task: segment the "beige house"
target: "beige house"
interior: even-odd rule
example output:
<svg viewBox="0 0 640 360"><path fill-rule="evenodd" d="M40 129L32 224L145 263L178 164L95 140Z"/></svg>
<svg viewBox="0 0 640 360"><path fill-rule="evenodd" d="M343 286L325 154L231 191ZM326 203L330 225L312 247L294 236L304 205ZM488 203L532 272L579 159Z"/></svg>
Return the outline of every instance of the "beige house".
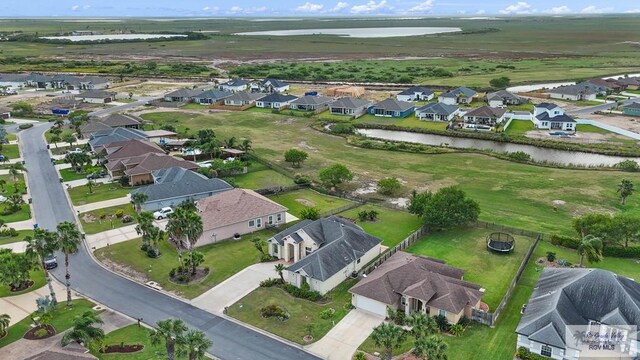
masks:
<svg viewBox="0 0 640 360"><path fill-rule="evenodd" d="M423 312L431 316L445 316L450 323L457 323L463 316L470 318L472 314L472 309L479 309L484 290L478 285L463 280L464 271L447 265L440 260L414 255L400 251L391 257L356 285L349 290L352 294L352 304L357 308L382 316L387 316L387 307L404 311L406 315L412 312Z"/></svg>
<svg viewBox="0 0 640 360"><path fill-rule="evenodd" d="M196 171L199 167L196 163L176 157L164 154L154 153L149 153L145 155L135 156L111 160L105 165L111 178L115 178L123 176L128 176L130 184L135 186L153 183L153 172L159 170L174 167L180 167L189 170Z"/></svg>
<svg viewBox="0 0 640 360"><path fill-rule="evenodd" d="M198 200L196 204L203 223L203 234L197 242L196 246L201 246L227 239L234 238L270 227L285 224L287 208L251 190L235 188Z"/></svg>

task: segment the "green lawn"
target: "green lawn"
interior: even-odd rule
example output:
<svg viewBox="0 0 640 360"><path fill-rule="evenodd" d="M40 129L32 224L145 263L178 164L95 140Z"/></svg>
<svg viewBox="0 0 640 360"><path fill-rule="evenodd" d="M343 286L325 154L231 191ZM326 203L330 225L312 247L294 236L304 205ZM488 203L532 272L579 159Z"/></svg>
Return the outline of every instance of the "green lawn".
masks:
<svg viewBox="0 0 640 360"><path fill-rule="evenodd" d="M100 166L88 166L83 169L84 172L78 173L71 168L59 169L60 176L63 180L65 182L76 180L85 179L88 174L98 171L103 168Z"/></svg>
<svg viewBox="0 0 640 360"><path fill-rule="evenodd" d="M0 285L0 298L3 297L15 296L30 292L38 289L42 287L46 284L44 273L40 266L39 266L30 272L30 280L34 281L34 285L29 288L22 291L16 292L11 292L9 287Z"/></svg>
<svg viewBox="0 0 640 360"><path fill-rule="evenodd" d="M512 105L508 105L507 108L508 110L515 111L528 111L532 112L534 108L534 104L530 103L524 103L526 104Z"/></svg>
<svg viewBox="0 0 640 360"><path fill-rule="evenodd" d="M7 145L9 144L3 144L2 147L2 151L1 149L0 154L4 155L7 159L13 159L20 158L19 144L13 144Z"/></svg>
<svg viewBox="0 0 640 360"><path fill-rule="evenodd" d="M136 213L131 203L127 203L127 204L105 208L79 214L80 221L83 229L86 234L94 234L117 228L136 224L135 217ZM134 221L129 223L123 223L122 220L115 216L115 212L120 209L124 210L124 215L128 215L134 218ZM84 221L87 215L95 219L95 221L89 222ZM107 217L101 220L100 217L103 213Z"/></svg>
<svg viewBox="0 0 640 360"><path fill-rule="evenodd" d="M138 99L132 98L118 98L114 101L121 103L130 103L138 101Z"/></svg>
<svg viewBox="0 0 640 360"><path fill-rule="evenodd" d="M535 129L533 122L526 120L512 120L508 127L505 131L506 133L516 135L522 135L527 132Z"/></svg>
<svg viewBox="0 0 640 360"><path fill-rule="evenodd" d="M444 260L450 265L465 270L464 279L477 284L486 289L482 301L488 304L491 312L498 306L528 249L533 239L521 236L515 236L516 244L514 252L509 254L500 254L488 251L486 245L486 238L493 230L473 228L468 228L434 233L426 236L406 250L414 254L425 255Z"/></svg>
<svg viewBox="0 0 640 360"><path fill-rule="evenodd" d="M285 187L294 186L295 184L292 179L273 170L265 169L266 170L252 171L248 172L248 173L233 177L233 179L238 187L246 188L256 190L277 187Z"/></svg>
<svg viewBox="0 0 640 360"><path fill-rule="evenodd" d="M120 198L128 195L132 188L123 188L116 183L108 184L103 184L99 183L93 187L92 192L89 192L89 188L85 185L74 187L68 190L71 200L74 205L84 205L90 203L103 201L113 199Z"/></svg>
<svg viewBox="0 0 640 360"><path fill-rule="evenodd" d="M353 116L332 114L329 112L324 112L318 115L318 119L325 121L337 121L341 122L348 121L352 120Z"/></svg>
<svg viewBox="0 0 640 360"><path fill-rule="evenodd" d="M164 289L175 293L180 296L191 299L199 295L250 265L259 262L259 254L250 240L257 237L266 240L280 230L275 228L260 231L250 235L246 235L239 241L229 240L200 247L197 250L205 255L205 261L202 266L210 267L210 273L202 282L185 285L179 285L169 281L168 274L171 269L178 266L178 259L176 250L170 243L164 242L160 244L161 257L157 259L148 258L139 248L141 244L140 238L116 244L100 249L95 252L96 257L102 261L107 259L136 271L143 277L159 283Z"/></svg>
<svg viewBox="0 0 640 360"><path fill-rule="evenodd" d="M63 129L60 135L59 134L60 139L64 138L66 135L71 134L75 134L74 130L70 129ZM52 141L51 140L54 134L49 130L50 131L45 132L45 138L48 144L52 143Z"/></svg>
<svg viewBox="0 0 640 360"><path fill-rule="evenodd" d="M399 119L382 117L378 117L369 114L361 117L353 121L354 124L377 124L392 125L411 128L419 128L444 131L447 126L447 122L439 121L424 121L417 118L412 114L405 118Z"/></svg>
<svg viewBox="0 0 640 360"><path fill-rule="evenodd" d="M83 313L91 309L95 305L89 301L84 299L77 299L73 301L73 306L71 309L67 309L65 302L60 302L54 314L51 324L55 329L58 334L72 327L74 317ZM22 338L25 333L29 330L32 322L30 318L26 316L26 318L16 323L9 328L8 335L1 339L0 340L0 348L1 348L9 344ZM59 298L63 298L60 295Z"/></svg>
<svg viewBox="0 0 640 360"><path fill-rule="evenodd" d="M356 224L363 228L366 232L383 239L383 246L393 247L419 228L423 223L419 217L404 211L395 210L379 206L367 204L363 206L355 208L339 214L339 215L356 220L358 219L358 212L365 210L367 211L374 210L378 212L378 220L375 222L364 222L356 221Z"/></svg>
<svg viewBox="0 0 640 360"><path fill-rule="evenodd" d="M126 345L142 344L145 347L140 351L134 353L124 354L110 353L112 354L104 354L97 352L92 352L92 354L102 360L109 360L113 359L120 360L162 360L166 359L166 351L164 345L160 345L156 346L152 345L149 337L150 329L143 327L138 327L137 324L132 324L125 327L112 331L106 335L104 343L106 346L113 345L118 345L122 343ZM176 359L186 359L186 357L182 357L176 356Z"/></svg>
<svg viewBox="0 0 640 360"><path fill-rule="evenodd" d="M576 131L579 132L597 133L600 134L613 134L612 132L598 127L593 125L583 124L579 124L577 125L576 126Z"/></svg>
<svg viewBox="0 0 640 360"><path fill-rule="evenodd" d="M0 237L0 245L1 245L22 241L28 236L32 236L34 231L30 230L18 230L18 235L14 237Z"/></svg>
<svg viewBox="0 0 640 360"><path fill-rule="evenodd" d="M5 137L7 141L13 141L17 140L17 136L18 135L14 134L7 133ZM6 122L5 123L6 125Z"/></svg>
<svg viewBox="0 0 640 360"><path fill-rule="evenodd" d="M189 103L179 107L181 108L179 109L192 110L208 110L208 105L203 105L196 103Z"/></svg>
<svg viewBox="0 0 640 360"><path fill-rule="evenodd" d="M307 207L317 207L320 211L321 214L343 207L352 203L351 201L344 199L322 194L309 189L303 189L277 195L269 196L270 199L288 208L288 212L296 217L300 217L300 211Z"/></svg>
<svg viewBox="0 0 640 360"><path fill-rule="evenodd" d="M314 324L311 333L314 341L319 340L337 323L349 312L344 307L351 302L351 294L347 291L355 284L356 280L347 280L325 295L332 300L327 304L319 304L306 300L293 297L283 290L277 287L263 288L258 288L228 308L227 314L239 320L299 344L307 344L302 340L307 333L307 325ZM262 318L259 312L261 308L272 304L284 307L290 315L289 319L283 322L273 318ZM329 319L320 319L319 312L332 307L336 313Z"/></svg>
<svg viewBox="0 0 640 360"><path fill-rule="evenodd" d="M16 193L17 189L19 193L23 194L27 191L23 175L19 175L16 181L12 175L0 175L0 178L6 182L0 190L0 195L7 197ZM22 221L27 220L31 218L30 208L28 204L22 204L19 211L6 215L0 215L0 218L7 223ZM0 205L0 212L4 211L8 206L5 202Z"/></svg>

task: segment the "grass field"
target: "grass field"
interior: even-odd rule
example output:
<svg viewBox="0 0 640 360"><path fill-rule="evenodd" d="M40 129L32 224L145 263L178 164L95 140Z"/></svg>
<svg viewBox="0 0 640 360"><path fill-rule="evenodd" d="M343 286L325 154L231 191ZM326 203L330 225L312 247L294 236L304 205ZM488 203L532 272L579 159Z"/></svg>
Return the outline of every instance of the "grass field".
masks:
<svg viewBox="0 0 640 360"><path fill-rule="evenodd" d="M11 145L4 144L3 146L2 144L2 149L0 152L3 155L8 159L15 159L20 158L20 153L18 144L9 144Z"/></svg>
<svg viewBox="0 0 640 360"><path fill-rule="evenodd" d="M34 231L30 230L18 230L18 235L14 237L0 237L0 245L3 245L20 241L22 241L28 236L32 236Z"/></svg>
<svg viewBox="0 0 640 360"><path fill-rule="evenodd" d="M577 126L576 124L576 131L579 132L597 133L600 134L615 134L611 132L593 125L582 124L578 124Z"/></svg>
<svg viewBox="0 0 640 360"><path fill-rule="evenodd" d="M530 121L526 120L512 120L511 122L505 131L506 133L516 135L522 135L529 131L535 130L534 124Z"/></svg>
<svg viewBox="0 0 640 360"><path fill-rule="evenodd" d="M136 214L131 203L115 206L101 209L79 214L80 221L83 229L86 234L94 234L113 229L136 224L135 218ZM120 209L124 211L124 215L128 215L134 218L134 221L129 223L123 223L121 219L115 217L115 212ZM91 222L86 222L85 217L87 214L97 220ZM106 214L107 218L103 220L99 220L102 214Z"/></svg>
<svg viewBox="0 0 640 360"><path fill-rule="evenodd" d="M86 185L78 186L67 190L74 205L82 205L90 203L103 201L127 196L131 189L129 188L123 188L116 184L98 184L94 186L91 193Z"/></svg>
<svg viewBox="0 0 640 360"><path fill-rule="evenodd" d="M273 170L265 169L263 170L255 171L251 171L246 174L239 175L234 177L233 178L237 186L254 190L271 188L276 187L287 187L295 185L293 180Z"/></svg>
<svg viewBox="0 0 640 360"><path fill-rule="evenodd" d="M422 226L422 220L417 216L408 213L403 211L396 210L374 205L368 204L346 211L338 215L357 220L359 211L369 211L374 210L378 212L378 220L374 222L367 221L363 222L356 220L356 224L364 229L368 233L382 239L384 246L393 247Z"/></svg>
<svg viewBox="0 0 640 360"><path fill-rule="evenodd" d="M107 334L104 340L105 346L114 345L119 345L123 343L126 345L140 344L144 345L143 350L134 353L122 354L113 353L111 354L104 354L97 352L92 352L92 354L101 360L163 360L167 358L165 347L162 345L155 346L151 344L149 333L150 329L143 327L138 327L137 324L133 324L113 331ZM187 358L184 356L177 356L174 358L180 360Z"/></svg>
<svg viewBox="0 0 640 360"><path fill-rule="evenodd" d="M300 211L307 207L317 207L322 215L323 214L335 210L353 203L351 201L318 193L309 189L303 189L276 195L269 196L270 199L288 208L288 212L296 217L300 217Z"/></svg>
<svg viewBox="0 0 640 360"><path fill-rule="evenodd" d="M383 117L378 117L371 115L365 115L353 121L354 124L364 123L365 124L377 124L392 125L404 127L417 128L421 128L433 130L438 130L442 131L446 130L447 122L437 121L423 121L419 119L412 115L402 119L387 118Z"/></svg>
<svg viewBox="0 0 640 360"><path fill-rule="evenodd" d="M11 292L9 286L0 286L0 298L4 297L15 296L31 292L40 288L47 284L46 282L43 270L39 266L30 272L30 280L34 281L34 285L29 288L22 291L16 292Z"/></svg>
<svg viewBox="0 0 640 360"><path fill-rule="evenodd" d="M6 183L2 185L0 195L7 197L16 193L16 189L22 195L26 189L25 181L23 175L19 175L15 181L12 175L0 175L0 179L5 181ZM5 215L0 215L0 219L7 223L16 222L26 220L31 217L30 208L27 203L21 205L19 211ZM7 209L9 205L5 203L0 203L0 211Z"/></svg>

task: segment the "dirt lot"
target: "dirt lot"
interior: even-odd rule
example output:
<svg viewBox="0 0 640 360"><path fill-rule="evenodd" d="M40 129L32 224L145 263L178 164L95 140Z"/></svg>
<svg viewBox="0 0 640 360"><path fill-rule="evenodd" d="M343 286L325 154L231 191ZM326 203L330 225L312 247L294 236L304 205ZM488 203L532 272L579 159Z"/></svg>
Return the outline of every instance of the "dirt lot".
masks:
<svg viewBox="0 0 640 360"><path fill-rule="evenodd" d="M616 142L622 140L629 140L630 138L620 135L611 133L609 134L603 134L587 132L577 132L576 136L570 137L566 137L550 136L549 134L550 130L533 130L526 133L524 135L530 138L575 143L601 143Z"/></svg>
<svg viewBox="0 0 640 360"><path fill-rule="evenodd" d="M587 118L594 120L614 126L631 131L638 133L640 133L640 117L627 116L614 114L608 115L590 114Z"/></svg>

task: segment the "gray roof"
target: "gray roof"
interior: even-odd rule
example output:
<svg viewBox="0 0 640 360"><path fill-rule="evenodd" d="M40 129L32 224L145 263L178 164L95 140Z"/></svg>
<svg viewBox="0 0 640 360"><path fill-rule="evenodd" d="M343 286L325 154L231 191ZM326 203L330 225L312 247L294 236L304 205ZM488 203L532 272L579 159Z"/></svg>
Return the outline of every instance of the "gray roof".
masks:
<svg viewBox="0 0 640 360"><path fill-rule="evenodd" d="M234 94L228 91L218 90L207 90L196 95L192 97L198 99L211 99L215 101L219 100L224 99L233 95Z"/></svg>
<svg viewBox="0 0 640 360"><path fill-rule="evenodd" d="M586 95L595 94L597 89L594 87L590 87L584 84L580 85L581 84L572 85L562 86L552 89L547 92L555 94L572 95Z"/></svg>
<svg viewBox="0 0 640 360"><path fill-rule="evenodd" d="M165 97L178 98L191 98L201 93L201 91L200 90L192 89L180 89L169 93L165 95Z"/></svg>
<svg viewBox="0 0 640 360"><path fill-rule="evenodd" d="M86 98L103 99L107 98L111 98L115 100L115 93L102 90L94 89L90 90L88 90L81 93L79 97Z"/></svg>
<svg viewBox="0 0 640 360"><path fill-rule="evenodd" d="M388 111L398 111L402 112L413 109L415 107L413 103L401 101L394 99L390 98L381 101L375 104L374 108L378 109L382 109Z"/></svg>
<svg viewBox="0 0 640 360"><path fill-rule="evenodd" d="M316 105L329 103L332 99L331 97L319 96L303 96L293 101L292 104L301 105Z"/></svg>
<svg viewBox="0 0 640 360"><path fill-rule="evenodd" d="M426 87L419 86L415 86L417 87L411 87L399 93L398 95L413 95L417 93L422 93L420 94L427 95L432 94L435 92L431 89Z"/></svg>
<svg viewBox="0 0 640 360"><path fill-rule="evenodd" d="M232 87L236 87L246 85L250 82L244 79L232 79L220 85Z"/></svg>
<svg viewBox="0 0 640 360"><path fill-rule="evenodd" d="M140 117L132 115L126 114L115 113L109 115L106 117L99 120L101 122L112 127L125 126L131 126L140 125L144 122Z"/></svg>
<svg viewBox="0 0 640 360"><path fill-rule="evenodd" d="M545 102L538 104L534 105L535 108L543 108L549 110L559 107L558 105L552 103Z"/></svg>
<svg viewBox="0 0 640 360"><path fill-rule="evenodd" d="M271 78L267 78L261 81L262 86L263 85L267 85L265 84L269 83L274 87L284 87L288 85L286 82L277 79Z"/></svg>
<svg viewBox="0 0 640 360"><path fill-rule="evenodd" d="M216 178L210 179L203 175L181 167L171 167L155 171L152 174L155 180L154 184L134 189L130 194L139 193L145 193L148 197L147 201L153 201L208 193L210 196L216 193L234 188L223 180Z"/></svg>
<svg viewBox="0 0 640 360"><path fill-rule="evenodd" d="M342 98L335 100L330 105L331 108L338 108L357 109L362 107L366 107L372 104L370 100L354 98L355 97L342 97Z"/></svg>
<svg viewBox="0 0 640 360"><path fill-rule="evenodd" d="M470 117L477 117L496 118L500 118L506 113L506 109L500 108L495 108L487 106L482 106L471 110L464 115Z"/></svg>
<svg viewBox="0 0 640 360"><path fill-rule="evenodd" d="M327 217L303 225L291 234L303 231L318 245L318 249L287 268L291 272L305 272L309 277L322 281L326 280L343 269L348 265L360 258L376 246L380 244L382 240L366 233L363 229L349 221L335 216ZM273 237L277 242L282 243L282 233Z"/></svg>
<svg viewBox="0 0 640 360"><path fill-rule="evenodd" d="M240 91L242 92L237 92L230 96L226 98L224 100L235 101L252 102L257 100L265 96L267 94L261 93L256 93L245 91Z"/></svg>
<svg viewBox="0 0 640 360"><path fill-rule="evenodd" d="M565 337L566 325L588 325L590 320L596 321L609 325L635 325L640 324L640 284L632 280L608 271L599 269L559 268L545 268L542 273L530 298L523 315L516 329L516 333L524 335L535 341L560 348L566 348Z"/></svg>
<svg viewBox="0 0 640 360"><path fill-rule="evenodd" d="M489 93L487 95L487 99L489 100L493 100L497 99L502 100L508 99L517 100L522 100L520 97L505 90L500 90L495 92Z"/></svg>
<svg viewBox="0 0 640 360"><path fill-rule="evenodd" d="M442 97L447 97L456 98L462 96L469 98L473 97L477 94L476 91L466 87L460 87L447 92L440 95Z"/></svg>
<svg viewBox="0 0 640 360"><path fill-rule="evenodd" d="M126 128L119 128L121 127L107 130L102 130L95 132L91 134L91 138L88 144L93 148L102 145L110 144L115 142L124 141L135 139L146 139L146 134L142 131L134 129Z"/></svg>
<svg viewBox="0 0 640 360"><path fill-rule="evenodd" d="M25 82L27 78L27 75L21 74L0 74L0 81L5 82Z"/></svg>
<svg viewBox="0 0 640 360"><path fill-rule="evenodd" d="M564 122L571 123L575 123L576 121L572 118L569 116L565 114L552 117L546 112L542 113L535 117L539 120L554 122L561 122L566 123Z"/></svg>
<svg viewBox="0 0 640 360"><path fill-rule="evenodd" d="M431 103L423 106L417 109L416 108L416 112L422 112L432 114L440 115L444 115L448 116L456 112L460 108L456 105L451 105L440 103Z"/></svg>
<svg viewBox="0 0 640 360"><path fill-rule="evenodd" d="M47 82L52 81L52 77L40 74L34 73L32 73L26 77L26 80L32 82Z"/></svg>
<svg viewBox="0 0 640 360"><path fill-rule="evenodd" d="M297 97L292 95L288 95L279 93L274 93L267 95L257 100L264 102L278 102L283 103L281 102L286 102L297 99Z"/></svg>
<svg viewBox="0 0 640 360"><path fill-rule="evenodd" d="M640 109L640 102L633 102L633 103L623 106L624 109Z"/></svg>

